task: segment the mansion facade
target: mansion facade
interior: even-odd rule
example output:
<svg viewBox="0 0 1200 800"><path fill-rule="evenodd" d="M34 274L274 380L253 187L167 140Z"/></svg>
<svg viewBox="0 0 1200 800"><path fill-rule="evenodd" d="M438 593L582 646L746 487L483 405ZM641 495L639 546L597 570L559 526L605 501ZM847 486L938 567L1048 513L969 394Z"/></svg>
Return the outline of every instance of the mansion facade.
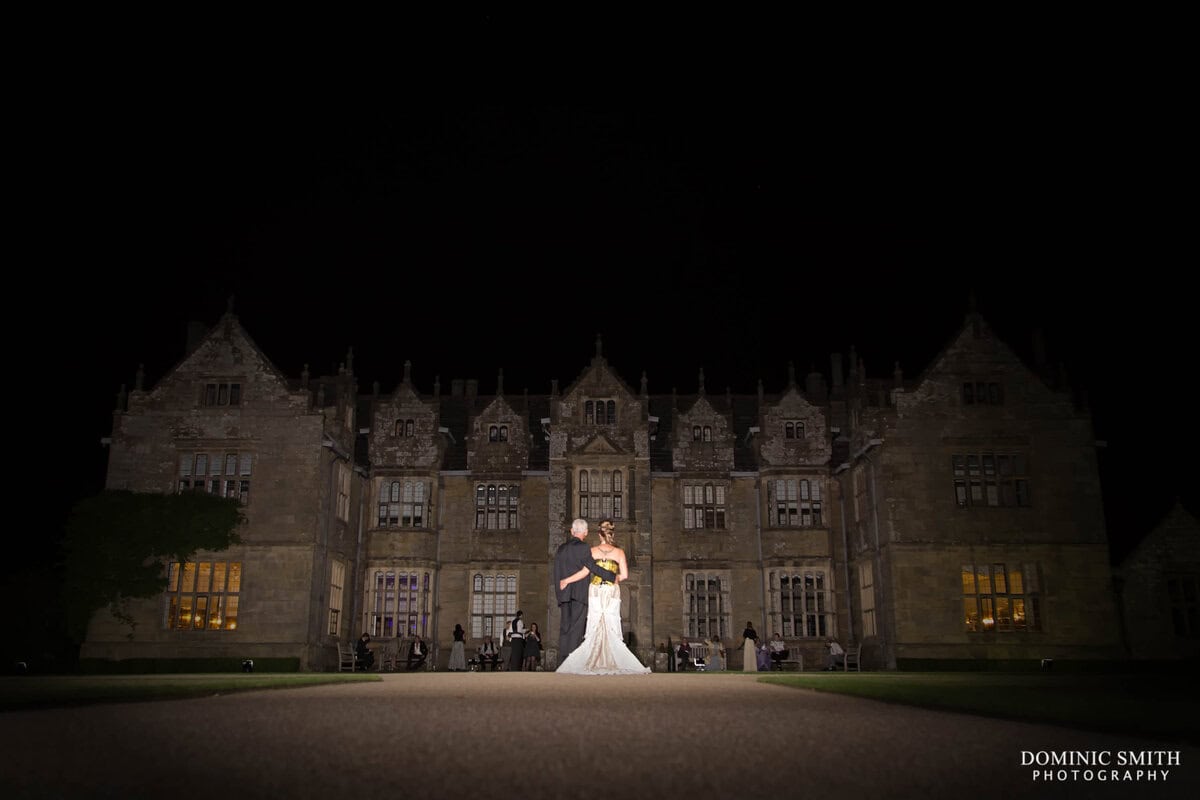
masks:
<svg viewBox="0 0 1200 800"><path fill-rule="evenodd" d="M336 376L283 375L229 311L154 388L134 387L114 413L106 487L150 492L205 491L240 498L247 516L240 543L223 552L196 554L194 562L164 565L169 583L162 597L131 602L132 630L104 611L94 617L81 656L86 659L282 659L302 670L336 670L339 649L367 630L376 640L421 635L444 668L456 623L466 628L469 653L488 634L497 636L518 609L542 628L547 670L557 663L558 612L551 580L553 555L575 518L612 518L631 573L621 585L623 625L631 647L647 665L667 640L719 638L727 645L730 669L741 668L741 631L749 620L764 639L778 632L803 655L807 669L822 666L826 640L861 644L864 668L891 669L979 661L1126 658L1103 515L1096 446L1089 413L1017 357L974 311L918 377L868 378L855 352L831 357L830 372L793 376L778 393L708 393L701 371L694 395L655 395L618 377L596 341L595 355L570 385L541 396L507 394L500 373L489 396L471 379L420 391L406 368L393 392L359 393L351 352Z"/></svg>

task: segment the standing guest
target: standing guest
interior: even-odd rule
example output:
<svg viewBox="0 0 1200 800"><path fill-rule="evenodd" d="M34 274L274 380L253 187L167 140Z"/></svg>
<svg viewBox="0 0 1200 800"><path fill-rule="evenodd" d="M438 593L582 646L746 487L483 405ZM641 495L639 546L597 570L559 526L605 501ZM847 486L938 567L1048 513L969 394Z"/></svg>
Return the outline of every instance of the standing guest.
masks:
<svg viewBox="0 0 1200 800"><path fill-rule="evenodd" d="M491 636L487 635L478 650L478 656L480 664L480 670L483 671L490 667L492 671L496 670L499 657L499 653Z"/></svg>
<svg viewBox="0 0 1200 800"><path fill-rule="evenodd" d="M523 612L518 610L514 618L509 624L507 632L510 638L511 650L507 663L509 671L521 671L523 665L525 629L523 619Z"/></svg>
<svg viewBox="0 0 1200 800"><path fill-rule="evenodd" d="M449 671L466 671L465 648L465 632L460 623L456 625L453 633L454 639L448 665Z"/></svg>
<svg viewBox="0 0 1200 800"><path fill-rule="evenodd" d="M524 643L524 659L526 671L536 671L540 660L541 652L541 645L540 630L537 623L533 622L526 633Z"/></svg>
<svg viewBox="0 0 1200 800"><path fill-rule="evenodd" d="M358 663L362 666L364 670L369 669L374 663L374 652L368 647L372 639L367 632L364 632L356 644L356 655Z"/></svg>
<svg viewBox="0 0 1200 800"><path fill-rule="evenodd" d="M758 638L752 622L748 621L743 632L744 641L743 644L743 671L755 672L758 670L757 663L757 644Z"/></svg>

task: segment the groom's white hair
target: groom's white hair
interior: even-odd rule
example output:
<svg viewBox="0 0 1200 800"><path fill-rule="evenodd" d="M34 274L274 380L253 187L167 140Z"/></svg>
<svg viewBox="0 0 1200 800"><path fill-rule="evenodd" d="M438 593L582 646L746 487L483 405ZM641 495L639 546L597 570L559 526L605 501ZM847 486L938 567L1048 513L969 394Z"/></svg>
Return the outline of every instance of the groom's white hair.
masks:
<svg viewBox="0 0 1200 800"><path fill-rule="evenodd" d="M582 518L577 518L572 522L571 529L571 533L586 533L588 529L588 523Z"/></svg>

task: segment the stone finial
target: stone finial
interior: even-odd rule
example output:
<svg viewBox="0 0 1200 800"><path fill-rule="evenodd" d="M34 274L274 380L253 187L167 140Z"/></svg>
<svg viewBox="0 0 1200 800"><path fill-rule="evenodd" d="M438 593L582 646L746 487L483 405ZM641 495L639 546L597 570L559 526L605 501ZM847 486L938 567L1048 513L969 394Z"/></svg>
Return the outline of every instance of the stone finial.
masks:
<svg viewBox="0 0 1200 800"><path fill-rule="evenodd" d="M377 398L379 396L381 388L379 380L375 380L372 384L372 390L373 396Z"/></svg>
<svg viewBox="0 0 1200 800"><path fill-rule="evenodd" d="M135 376L135 391L143 391L145 374L144 371L144 364L139 363Z"/></svg>
<svg viewBox="0 0 1200 800"><path fill-rule="evenodd" d="M648 381L647 374L644 369L641 374L640 389L640 394L644 396L648 395Z"/></svg>
<svg viewBox="0 0 1200 800"><path fill-rule="evenodd" d="M411 385L411 361L406 359L403 365L403 376L402 381L404 385Z"/></svg>
<svg viewBox="0 0 1200 800"><path fill-rule="evenodd" d="M227 299L227 303L226 314L234 314L234 306L235 296L231 294Z"/></svg>
<svg viewBox="0 0 1200 800"><path fill-rule="evenodd" d="M339 362L338 369L337 371L339 376L342 376L346 374L346 367L345 362Z"/></svg>
<svg viewBox="0 0 1200 800"><path fill-rule="evenodd" d="M795 375L795 369L793 361L788 361L788 388L793 388L796 386Z"/></svg>
<svg viewBox="0 0 1200 800"><path fill-rule="evenodd" d="M434 397L440 397L440 374L435 376L433 387L433 393Z"/></svg>
<svg viewBox="0 0 1200 800"><path fill-rule="evenodd" d="M894 364L894 382L896 388L902 387L903 381L903 372L899 360L896 360Z"/></svg>
<svg viewBox="0 0 1200 800"><path fill-rule="evenodd" d="M353 366L354 354L353 347L352 345L348 347L348 351L346 357L345 356L346 369L349 374L353 374Z"/></svg>
<svg viewBox="0 0 1200 800"><path fill-rule="evenodd" d="M559 393L558 380L557 378L551 380L551 397L558 397Z"/></svg>
<svg viewBox="0 0 1200 800"><path fill-rule="evenodd" d="M115 411L122 412L126 410L126 384L121 384L119 390L116 394L116 402Z"/></svg>
<svg viewBox="0 0 1200 800"><path fill-rule="evenodd" d="M703 396L705 395L705 380L703 367L702 366L699 368L698 379L698 395Z"/></svg>
<svg viewBox="0 0 1200 800"><path fill-rule="evenodd" d="M502 366L498 372L497 383L497 387L496 392L497 396L502 396L504 393L504 374Z"/></svg>
<svg viewBox="0 0 1200 800"><path fill-rule="evenodd" d="M304 390L308 388L310 377L309 364L305 362L301 375L301 386Z"/></svg>
<svg viewBox="0 0 1200 800"><path fill-rule="evenodd" d="M596 358L602 358L602 341L601 334L597 333L595 341L595 354Z"/></svg>

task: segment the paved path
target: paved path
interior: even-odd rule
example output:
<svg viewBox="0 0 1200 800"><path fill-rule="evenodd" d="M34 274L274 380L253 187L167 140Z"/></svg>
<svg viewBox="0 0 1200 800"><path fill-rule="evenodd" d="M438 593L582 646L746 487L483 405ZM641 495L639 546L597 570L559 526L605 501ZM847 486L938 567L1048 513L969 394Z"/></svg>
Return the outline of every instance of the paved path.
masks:
<svg viewBox="0 0 1200 800"><path fill-rule="evenodd" d="M738 800L915 798L1086 797L1200 797L1200 748L1184 746L1165 783L1035 782L1020 751L1108 750L1181 750L1176 744L911 708L843 696L756 683L752 674L586 677L539 673L385 674L382 682L242 693L200 699L107 705L0 714L0 798L131 798L227 800L252 797L363 800L514 797L523 800L542 798Z"/></svg>

